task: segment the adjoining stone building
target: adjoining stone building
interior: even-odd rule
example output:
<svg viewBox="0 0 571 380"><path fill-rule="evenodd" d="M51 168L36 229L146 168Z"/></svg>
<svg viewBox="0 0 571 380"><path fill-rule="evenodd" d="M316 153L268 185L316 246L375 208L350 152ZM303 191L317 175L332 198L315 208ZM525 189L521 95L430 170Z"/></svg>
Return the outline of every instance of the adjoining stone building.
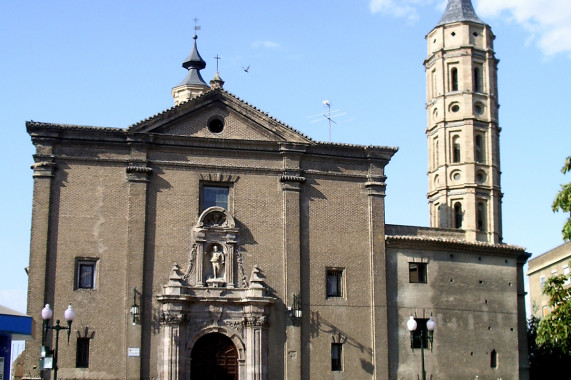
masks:
<svg viewBox="0 0 571 380"><path fill-rule="evenodd" d="M440 379L510 379L527 378L523 265L529 256L522 248L502 243L499 170L496 75L492 30L477 17L469 0L450 0L441 22L428 34L429 56L425 62L428 81L429 197L432 227L386 225L384 218L386 181L385 168L398 149L385 146L364 146L316 142L225 91L218 72L209 87L199 74L205 65L196 45L183 65L189 74L172 92L176 106L124 129L27 122L27 129L36 147L28 309L35 318L46 303L55 306L54 315L61 315L70 301L76 312L71 345L60 351L58 376L67 379L308 379L313 378L402 379L415 377L420 371L420 349L412 350L406 322L412 314L423 329L431 314L438 325L431 351L425 352L427 372ZM34 378L41 344L39 339L27 345L26 371ZM140 314L131 315L132 306L138 306Z"/></svg>
<svg viewBox="0 0 571 380"><path fill-rule="evenodd" d="M543 294L543 288L548 278L554 276L563 274L569 276L571 261L571 242L567 242L534 258L530 259L528 263L529 289L531 312L533 316L540 318L547 316L551 310L549 306L549 297ZM565 286L571 286L571 281L567 281Z"/></svg>

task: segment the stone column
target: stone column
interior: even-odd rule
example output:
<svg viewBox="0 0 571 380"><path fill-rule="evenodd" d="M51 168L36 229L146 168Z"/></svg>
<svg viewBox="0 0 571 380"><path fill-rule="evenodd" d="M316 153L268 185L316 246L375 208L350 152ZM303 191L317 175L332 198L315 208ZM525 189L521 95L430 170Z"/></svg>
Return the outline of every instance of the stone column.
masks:
<svg viewBox="0 0 571 380"><path fill-rule="evenodd" d="M196 286L200 287L204 287L205 283L204 274L204 246L206 242L204 238L204 233L199 233L201 234L197 234L196 241L195 239L197 250L196 248L196 252L195 273L196 273L195 282Z"/></svg>
<svg viewBox="0 0 571 380"><path fill-rule="evenodd" d="M126 356L125 379L139 379L149 372L150 368L142 368L141 364L150 362L150 341L144 342L142 330L150 331L150 324L152 316L151 307L151 288L146 289L144 277L145 245L147 210L147 190L149 178L152 172L151 168L147 167L146 156L146 148L139 144L132 144L131 149L131 161L126 169L126 176L129 183L128 194L128 229L126 258L127 266L127 282L125 292L125 309L126 342L127 346L125 349L131 348L139 350L139 356ZM134 301L139 305L141 315L138 321L133 322L133 318L128 311L130 310Z"/></svg>
<svg viewBox="0 0 571 380"><path fill-rule="evenodd" d="M180 324L182 321L182 315L176 314L165 313L161 315L161 348L158 360L159 364L158 373L158 378L162 380L176 380L184 378L184 360L181 361L181 353L185 352L183 347L180 346L184 344L184 340L181 334L181 329Z"/></svg>
<svg viewBox="0 0 571 380"><path fill-rule="evenodd" d="M300 161L306 147L293 144L283 144L280 148L283 159L283 173L280 179L283 192L283 244L284 250L283 254L284 276L284 288L283 301L286 306L292 306L294 294L300 295L301 285L301 253L300 206L300 199L301 187L305 180L302 176ZM301 343L302 329L302 320L294 326L286 321L285 376L288 380L301 379L302 361Z"/></svg>
<svg viewBox="0 0 571 380"><path fill-rule="evenodd" d="M225 260L225 280L227 288L235 288L235 284L234 280L235 276L234 272L235 266L234 264L235 260L235 248L236 244L235 237L231 236L227 236L233 239L226 242L227 254Z"/></svg>
<svg viewBox="0 0 571 380"><path fill-rule="evenodd" d="M244 335L245 337L247 350L246 355L247 380L267 380L267 352L265 348L267 345L267 338L264 325L266 320L266 316L246 317Z"/></svg>

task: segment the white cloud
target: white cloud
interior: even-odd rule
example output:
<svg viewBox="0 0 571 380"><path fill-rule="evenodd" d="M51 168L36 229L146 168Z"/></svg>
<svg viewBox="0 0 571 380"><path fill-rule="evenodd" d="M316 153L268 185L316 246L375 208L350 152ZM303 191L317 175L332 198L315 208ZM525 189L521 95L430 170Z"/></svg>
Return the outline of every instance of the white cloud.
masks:
<svg viewBox="0 0 571 380"><path fill-rule="evenodd" d="M447 0L370 0L369 5L370 11L373 13L383 13L399 18L406 18L408 22L413 22L417 21L419 17L418 10L419 7L436 4L436 5L443 10Z"/></svg>
<svg viewBox="0 0 571 380"><path fill-rule="evenodd" d="M505 19L522 25L530 34L530 38L546 56L552 56L559 53L571 53L571 0L473 0L477 14L486 21L492 23L493 19ZM410 22L415 22L419 17L420 7L433 6L443 11L448 0L369 0L369 8L372 13L382 13L398 18L403 18Z"/></svg>
<svg viewBox="0 0 571 380"><path fill-rule="evenodd" d="M537 45L546 56L550 56L564 52L571 53L571 2L568 0L479 0L476 4L476 9L479 15L483 17L496 18L503 17L507 14L509 19L523 25L530 33Z"/></svg>
<svg viewBox="0 0 571 380"><path fill-rule="evenodd" d="M253 48L258 48L273 49L277 49L281 47L278 43L271 41L255 41L252 45Z"/></svg>
<svg viewBox="0 0 571 380"><path fill-rule="evenodd" d="M24 313L26 312L26 307L27 301L26 297L27 295L26 290L14 289L10 289L8 290L0 290L0 305L10 308L10 309Z"/></svg>

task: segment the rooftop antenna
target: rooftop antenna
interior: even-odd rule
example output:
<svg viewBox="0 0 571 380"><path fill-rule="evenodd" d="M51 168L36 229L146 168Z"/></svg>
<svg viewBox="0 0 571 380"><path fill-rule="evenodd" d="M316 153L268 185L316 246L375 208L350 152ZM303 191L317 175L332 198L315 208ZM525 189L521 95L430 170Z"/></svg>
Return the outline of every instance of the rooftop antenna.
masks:
<svg viewBox="0 0 571 380"><path fill-rule="evenodd" d="M322 103L328 107L328 114L323 114L324 117L328 120L329 124L329 142L331 142L331 123L337 124L336 123L331 117L331 105L329 100L323 100Z"/></svg>

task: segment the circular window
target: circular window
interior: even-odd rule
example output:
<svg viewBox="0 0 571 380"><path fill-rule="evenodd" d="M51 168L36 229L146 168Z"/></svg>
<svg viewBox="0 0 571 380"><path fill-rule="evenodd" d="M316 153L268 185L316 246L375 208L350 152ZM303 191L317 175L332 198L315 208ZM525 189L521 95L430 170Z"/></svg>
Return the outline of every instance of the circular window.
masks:
<svg viewBox="0 0 571 380"><path fill-rule="evenodd" d="M433 111L433 118L436 119L438 118L438 110L436 107Z"/></svg>
<svg viewBox="0 0 571 380"><path fill-rule="evenodd" d="M481 103L477 103L474 105L474 109L475 113L479 115L483 114L484 110L484 106Z"/></svg>
<svg viewBox="0 0 571 380"><path fill-rule="evenodd" d="M459 181L461 179L461 175L460 171L455 171L451 173L451 179L455 181Z"/></svg>
<svg viewBox="0 0 571 380"><path fill-rule="evenodd" d="M482 182L483 184L486 180L486 173L483 171L481 170L477 172L476 177L476 181L481 184Z"/></svg>
<svg viewBox="0 0 571 380"><path fill-rule="evenodd" d="M218 117L215 117L208 121L208 130L212 133L220 133L223 131L224 127L224 120Z"/></svg>
<svg viewBox="0 0 571 380"><path fill-rule="evenodd" d="M439 175L435 175L434 178L434 183L437 187L438 186L440 182L439 177Z"/></svg>
<svg viewBox="0 0 571 380"><path fill-rule="evenodd" d="M459 111L460 110L460 106L457 104L453 104L450 109L451 109L451 111L455 113Z"/></svg>

